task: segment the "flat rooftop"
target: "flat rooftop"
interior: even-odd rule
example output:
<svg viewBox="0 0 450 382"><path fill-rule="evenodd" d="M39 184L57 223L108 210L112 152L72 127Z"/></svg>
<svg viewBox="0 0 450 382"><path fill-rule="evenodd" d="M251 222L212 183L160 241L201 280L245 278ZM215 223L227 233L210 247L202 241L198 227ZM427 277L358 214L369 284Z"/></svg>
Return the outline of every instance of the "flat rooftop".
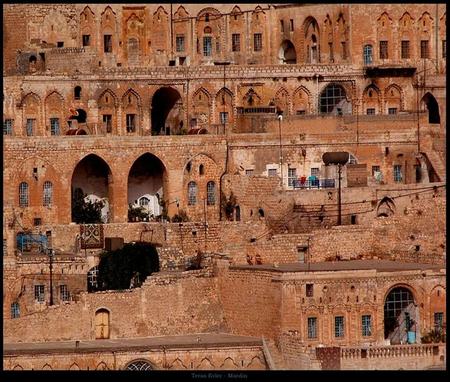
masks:
<svg viewBox="0 0 450 382"><path fill-rule="evenodd" d="M187 348L230 347L253 346L262 346L262 339L257 337L253 337L234 335L223 333L203 333L199 334L181 335L153 337L111 339L89 340L80 340L78 348L75 341L42 342L28 343L3 343L3 355L30 354L55 353L91 352L140 350L141 351L154 349Z"/></svg>
<svg viewBox="0 0 450 382"><path fill-rule="evenodd" d="M389 272L415 270L434 270L445 269L445 265L441 265L421 263L411 263L397 261L381 260L342 260L340 261L307 263L285 263L279 264L276 268L273 264L251 265L234 265L229 268L232 269L236 269L255 270L281 272L328 272L358 270L374 270L378 272Z"/></svg>

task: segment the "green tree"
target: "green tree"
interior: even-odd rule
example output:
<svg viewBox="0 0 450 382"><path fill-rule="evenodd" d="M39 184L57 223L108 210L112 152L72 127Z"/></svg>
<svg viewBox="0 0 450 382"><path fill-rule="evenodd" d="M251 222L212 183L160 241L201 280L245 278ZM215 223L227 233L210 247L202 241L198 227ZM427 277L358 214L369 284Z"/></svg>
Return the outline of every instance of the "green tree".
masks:
<svg viewBox="0 0 450 382"><path fill-rule="evenodd" d="M91 224L102 223L101 214L101 210L104 206L102 202L98 201L94 202L85 200L86 196L81 188L76 188L73 193L72 202L72 221L78 224Z"/></svg>
<svg viewBox="0 0 450 382"><path fill-rule="evenodd" d="M140 286L147 276L155 272L159 271L159 263L158 254L155 246L151 244L143 242L125 244L123 248L115 251L106 251L102 253L98 268L99 268L98 280L99 290L114 290L127 289Z"/></svg>

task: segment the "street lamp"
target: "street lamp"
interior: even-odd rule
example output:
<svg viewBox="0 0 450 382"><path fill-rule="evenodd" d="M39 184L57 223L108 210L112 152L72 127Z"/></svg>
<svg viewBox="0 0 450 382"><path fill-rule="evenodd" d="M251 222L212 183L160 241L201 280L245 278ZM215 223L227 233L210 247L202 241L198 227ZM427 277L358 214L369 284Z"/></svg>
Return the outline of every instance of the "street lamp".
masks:
<svg viewBox="0 0 450 382"><path fill-rule="evenodd" d="M47 255L49 256L49 260L50 278L50 301L49 305L54 305L53 300L53 287L52 283L53 283L52 277L53 263L55 252L52 248L48 248L47 251Z"/></svg>
<svg viewBox="0 0 450 382"><path fill-rule="evenodd" d="M283 112L282 110L278 110L277 112L278 116L277 115L279 127L279 138L280 164L281 185L281 188L283 188L283 162L282 145L281 126L281 122L283 118Z"/></svg>
<svg viewBox="0 0 450 382"><path fill-rule="evenodd" d="M348 163L349 157L349 152L328 152L323 154L322 158L325 165L333 164L338 166L338 216L337 225L341 225L341 174L342 166Z"/></svg>

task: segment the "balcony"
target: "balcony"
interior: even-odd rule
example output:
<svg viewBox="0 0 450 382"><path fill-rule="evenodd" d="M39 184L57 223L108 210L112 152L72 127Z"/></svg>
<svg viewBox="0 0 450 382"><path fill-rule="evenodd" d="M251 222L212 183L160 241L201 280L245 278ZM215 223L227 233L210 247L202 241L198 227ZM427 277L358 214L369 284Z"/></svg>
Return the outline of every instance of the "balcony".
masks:
<svg viewBox="0 0 450 382"><path fill-rule="evenodd" d="M328 178L321 179L318 178L314 179L297 179L292 181L292 186L294 190L299 189L316 189L335 188L335 179L326 179Z"/></svg>

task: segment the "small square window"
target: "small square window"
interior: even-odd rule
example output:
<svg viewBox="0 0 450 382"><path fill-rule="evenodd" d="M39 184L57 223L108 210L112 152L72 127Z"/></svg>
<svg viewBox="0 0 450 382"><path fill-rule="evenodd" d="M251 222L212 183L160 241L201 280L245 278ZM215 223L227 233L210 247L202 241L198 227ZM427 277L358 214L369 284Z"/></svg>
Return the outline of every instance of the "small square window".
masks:
<svg viewBox="0 0 450 382"><path fill-rule="evenodd" d="M57 41L57 47L60 48L64 47L64 42L59 41L58 43Z"/></svg>
<svg viewBox="0 0 450 382"><path fill-rule="evenodd" d="M375 115L375 108L367 108L366 110L366 114L369 115Z"/></svg>
<svg viewBox="0 0 450 382"><path fill-rule="evenodd" d="M273 177L277 176L277 169L268 169L268 175L269 177Z"/></svg>
<svg viewBox="0 0 450 382"><path fill-rule="evenodd" d="M34 226L38 226L42 225L42 219L40 218L34 218L33 223L34 221Z"/></svg>
<svg viewBox="0 0 450 382"><path fill-rule="evenodd" d="M391 115L396 115L397 113L397 108L388 108L388 114Z"/></svg>
<svg viewBox="0 0 450 382"><path fill-rule="evenodd" d="M379 173L380 171L380 166L376 165L374 166L372 166L372 176L376 176L378 172Z"/></svg>
<svg viewBox="0 0 450 382"><path fill-rule="evenodd" d="M254 170L252 169L249 169L245 170L245 175L248 176L253 176L254 172Z"/></svg>

